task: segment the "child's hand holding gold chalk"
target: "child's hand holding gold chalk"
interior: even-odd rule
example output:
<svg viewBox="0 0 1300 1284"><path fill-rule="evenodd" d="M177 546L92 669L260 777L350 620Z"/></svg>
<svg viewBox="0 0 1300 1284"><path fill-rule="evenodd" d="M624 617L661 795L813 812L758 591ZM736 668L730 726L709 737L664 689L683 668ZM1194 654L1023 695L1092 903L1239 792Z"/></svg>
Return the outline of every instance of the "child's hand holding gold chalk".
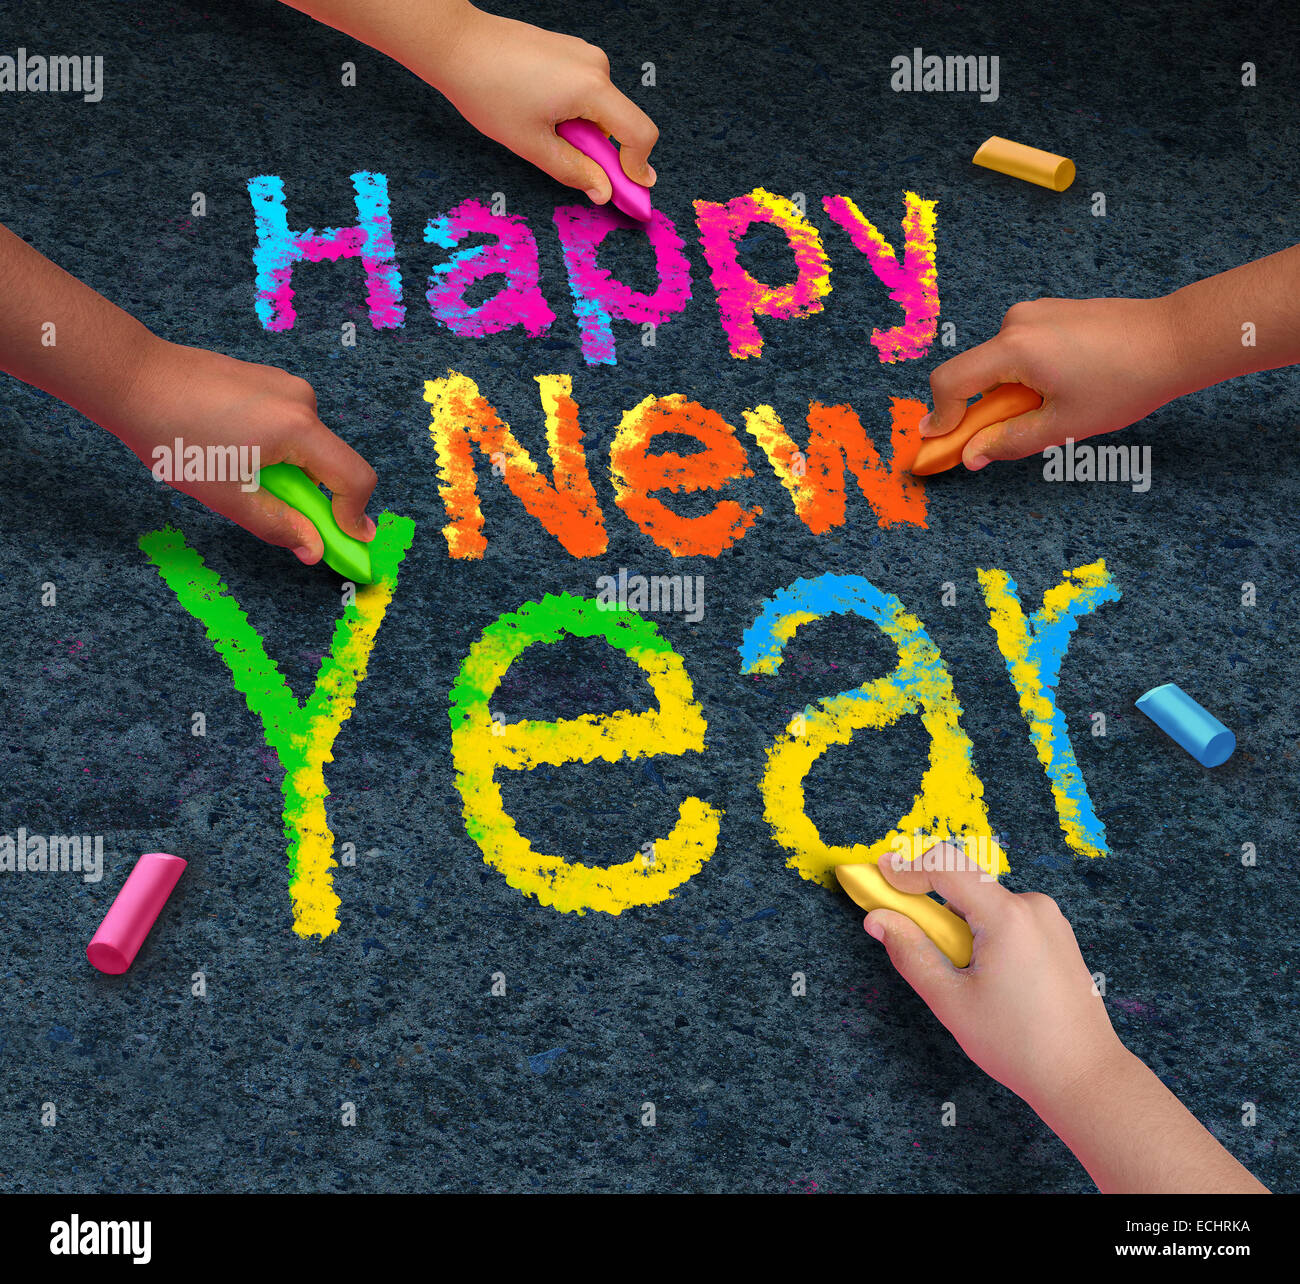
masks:
<svg viewBox="0 0 1300 1284"><path fill-rule="evenodd" d="M985 875L958 847L940 842L915 866L895 870L893 854L880 860L875 894L897 897L903 909L874 908L864 921L867 932L884 944L892 964L979 1067L1026 1102L1074 1153L1103 1192L1263 1192L1265 1188L1214 1138L1117 1036L1070 925L1052 898L1036 893L1016 894ZM912 919L923 916L941 938L933 912L964 922L972 936L970 966L959 968ZM932 890L945 898L952 910L927 897ZM848 879L863 866L837 868ZM934 909L916 913L921 899Z"/></svg>
<svg viewBox="0 0 1300 1284"><path fill-rule="evenodd" d="M1068 924L1051 898L1035 893L1016 894L986 875L959 847L941 842L927 852L923 861L896 869L893 855L882 856L877 871L881 881L897 898L924 897L934 909L954 919L958 910L973 941L969 967L958 967L908 913L892 908L873 909L865 921L866 930L884 944L896 969L927 1003L972 1060L993 1077L1033 1105L1051 1096L1088 1058L1100 1059L1123 1052ZM950 909L929 898L931 891L943 897Z"/></svg>
<svg viewBox="0 0 1300 1284"><path fill-rule="evenodd" d="M841 885L858 906L867 910L888 909L901 913L916 923L939 948L955 967L963 968L969 965L972 952L972 933L964 920L929 895L901 892L889 882L874 863L835 866L835 873Z"/></svg>

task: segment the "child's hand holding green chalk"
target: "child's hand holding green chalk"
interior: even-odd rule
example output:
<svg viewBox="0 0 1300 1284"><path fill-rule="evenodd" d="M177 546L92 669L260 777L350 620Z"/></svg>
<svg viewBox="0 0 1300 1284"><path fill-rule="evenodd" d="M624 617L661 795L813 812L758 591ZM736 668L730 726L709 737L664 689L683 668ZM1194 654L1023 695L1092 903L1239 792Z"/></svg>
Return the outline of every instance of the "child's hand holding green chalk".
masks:
<svg viewBox="0 0 1300 1284"><path fill-rule="evenodd" d="M0 369L56 396L121 439L158 479L193 497L269 543L289 548L307 565L321 561L326 542L310 517L257 485L257 469L280 463L295 465L333 492L329 509L339 528L335 544L345 539L369 542L376 528L364 509L376 483L376 474L366 461L320 421L312 385L286 371L159 339L134 318L61 269L5 227L0 227L0 280L6 306L0 310ZM42 342L45 333L57 333L57 343Z"/></svg>
<svg viewBox="0 0 1300 1284"><path fill-rule="evenodd" d="M290 549L307 565L325 559L355 582L369 582L368 559L355 548L373 538L375 526L364 510L376 483L376 473L364 459L319 420L314 390L307 382L275 367L244 362L219 354L157 340L124 402L104 425L128 445L156 476L234 521L264 541ZM330 488L332 501L309 482L317 501L274 481L291 467ZM270 475L268 484L258 487L258 470Z"/></svg>

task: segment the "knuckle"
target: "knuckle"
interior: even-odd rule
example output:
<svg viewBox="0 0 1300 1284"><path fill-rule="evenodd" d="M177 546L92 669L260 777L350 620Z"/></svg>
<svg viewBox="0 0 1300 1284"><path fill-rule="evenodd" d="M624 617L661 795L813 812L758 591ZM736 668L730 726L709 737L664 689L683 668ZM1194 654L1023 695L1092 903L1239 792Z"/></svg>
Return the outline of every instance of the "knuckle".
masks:
<svg viewBox="0 0 1300 1284"><path fill-rule="evenodd" d="M315 431L317 422L314 405L309 406L298 400L290 404L284 417L286 425L297 436L310 435Z"/></svg>
<svg viewBox="0 0 1300 1284"><path fill-rule="evenodd" d="M1057 902L1051 897L1041 892L1028 892L1020 895L1019 901L1030 912L1040 919L1051 920L1064 918Z"/></svg>
<svg viewBox="0 0 1300 1284"><path fill-rule="evenodd" d="M1039 300L1018 302L1008 309L1004 317L1003 324L1003 329L1025 324L1034 318L1039 310L1037 306Z"/></svg>
<svg viewBox="0 0 1300 1284"><path fill-rule="evenodd" d="M953 381L953 375L946 364L938 367L930 373L930 385L934 400L942 399L948 395Z"/></svg>
<svg viewBox="0 0 1300 1284"><path fill-rule="evenodd" d="M314 409L317 403L314 389L310 382L299 376L286 373L284 386L285 394L290 398Z"/></svg>
<svg viewBox="0 0 1300 1284"><path fill-rule="evenodd" d="M1017 324L1003 330L997 338L1005 354L1010 355L1013 359L1022 361L1033 355L1038 343L1038 334L1022 324Z"/></svg>

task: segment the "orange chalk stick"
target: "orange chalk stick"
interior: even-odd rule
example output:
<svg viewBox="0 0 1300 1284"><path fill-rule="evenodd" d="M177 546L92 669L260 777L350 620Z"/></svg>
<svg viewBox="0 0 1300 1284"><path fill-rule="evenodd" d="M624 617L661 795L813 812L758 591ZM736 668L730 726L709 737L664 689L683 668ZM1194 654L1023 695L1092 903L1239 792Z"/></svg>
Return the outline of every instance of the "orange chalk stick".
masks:
<svg viewBox="0 0 1300 1284"><path fill-rule="evenodd" d="M1068 189L1076 177L1076 168L1073 162L1065 157L993 135L983 143L972 158L974 164L1059 192Z"/></svg>
<svg viewBox="0 0 1300 1284"><path fill-rule="evenodd" d="M1033 390L1022 384L1008 383L997 386L969 405L956 428L941 436L922 438L917 453L907 469L914 475L927 476L951 469L961 461L964 447L977 432L992 425L1035 410L1042 405L1042 398Z"/></svg>

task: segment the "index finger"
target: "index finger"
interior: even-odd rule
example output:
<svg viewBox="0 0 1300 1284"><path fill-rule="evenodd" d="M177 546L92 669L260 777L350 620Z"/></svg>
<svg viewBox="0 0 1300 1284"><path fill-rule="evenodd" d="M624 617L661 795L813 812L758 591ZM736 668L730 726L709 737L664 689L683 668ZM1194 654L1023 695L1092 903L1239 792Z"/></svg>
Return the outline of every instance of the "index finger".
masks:
<svg viewBox="0 0 1300 1284"><path fill-rule="evenodd" d="M931 374L932 409L924 429L925 436L942 435L956 428L964 413L969 399L986 392L1000 383L1023 382L1014 374L1011 350L1003 335L999 335L939 365Z"/></svg>
<svg viewBox="0 0 1300 1284"><path fill-rule="evenodd" d="M928 847L920 861L910 862L896 852L880 857L878 866L885 879L900 890L912 893L936 892L976 930L990 921L1005 904L1013 898L1013 894L979 866L978 862L953 843L944 841Z"/></svg>
<svg viewBox="0 0 1300 1284"><path fill-rule="evenodd" d="M645 186L652 186L657 178L648 161L649 154L659 138L659 130L649 116L610 83L584 109L582 114L619 142L621 166L628 178Z"/></svg>
<svg viewBox="0 0 1300 1284"><path fill-rule="evenodd" d="M296 440L286 457L331 491L334 516L345 533L368 542L375 533L374 523L366 516L365 508L377 482L377 474L364 458L317 419L317 429Z"/></svg>

